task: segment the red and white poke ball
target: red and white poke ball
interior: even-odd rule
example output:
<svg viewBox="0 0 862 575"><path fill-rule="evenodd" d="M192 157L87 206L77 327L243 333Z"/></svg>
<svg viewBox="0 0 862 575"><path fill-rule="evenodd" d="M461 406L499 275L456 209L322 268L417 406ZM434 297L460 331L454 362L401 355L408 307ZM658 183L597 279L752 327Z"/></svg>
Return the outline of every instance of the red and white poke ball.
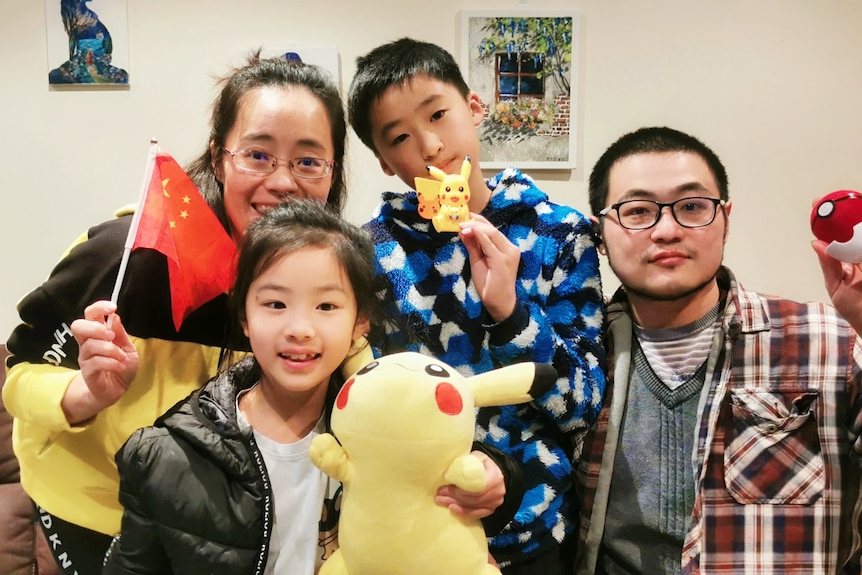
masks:
<svg viewBox="0 0 862 575"><path fill-rule="evenodd" d="M828 243L826 253L836 259L841 261L853 263L862 263L862 193L851 190L840 190L827 194L818 200L811 213L811 228L816 238Z"/></svg>

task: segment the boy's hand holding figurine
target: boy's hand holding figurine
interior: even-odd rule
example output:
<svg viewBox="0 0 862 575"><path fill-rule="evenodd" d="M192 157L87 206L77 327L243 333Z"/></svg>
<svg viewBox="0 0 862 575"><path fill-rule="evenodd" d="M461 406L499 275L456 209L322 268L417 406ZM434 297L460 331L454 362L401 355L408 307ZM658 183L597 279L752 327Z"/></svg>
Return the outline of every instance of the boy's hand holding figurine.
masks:
<svg viewBox="0 0 862 575"><path fill-rule="evenodd" d="M514 245L484 217L469 212L470 189L468 181L472 170L469 155L463 160L460 174L448 174L433 166L428 166L428 171L436 179L414 178L419 202L419 212L425 219L431 219L436 232L459 232L470 257L472 275L475 285L483 304L495 322L503 321L513 312L516 303L515 284L521 254L519 249Z"/></svg>
<svg viewBox="0 0 862 575"><path fill-rule="evenodd" d="M499 322L509 317L514 310L517 301L515 287L521 256L521 250L509 241L507 237L482 216L474 213L472 219L461 226L461 238L469 255L472 278L479 296L484 306L494 321Z"/></svg>

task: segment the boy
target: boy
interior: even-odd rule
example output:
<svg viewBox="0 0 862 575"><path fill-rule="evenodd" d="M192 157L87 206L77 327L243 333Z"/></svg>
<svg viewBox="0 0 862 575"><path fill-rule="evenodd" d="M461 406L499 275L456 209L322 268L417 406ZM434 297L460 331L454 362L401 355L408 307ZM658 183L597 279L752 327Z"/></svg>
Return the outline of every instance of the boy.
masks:
<svg viewBox="0 0 862 575"><path fill-rule="evenodd" d="M418 212L417 193L383 193L383 201L366 227L374 236L379 286L400 328L379 345L383 354L406 348L438 357L467 376L523 360L551 363L560 374L555 389L530 404L480 409L475 438L499 448L521 461L527 490L514 519L489 542L493 557L508 575L524 573L570 574L577 512L571 477L571 459L580 449L580 437L600 408L604 385L604 351L600 342L603 308L596 247L589 221L574 209L554 204L527 177L511 167L486 182L479 168L479 143L476 128L484 117L478 96L468 89L451 54L435 45L406 38L379 47L359 59L348 97L349 120L358 136L375 154L385 174L396 175L412 189L415 177L428 177L428 165L449 173L459 172L464 157L470 157L473 167L469 178L471 219L460 224L460 232L438 232Z"/></svg>

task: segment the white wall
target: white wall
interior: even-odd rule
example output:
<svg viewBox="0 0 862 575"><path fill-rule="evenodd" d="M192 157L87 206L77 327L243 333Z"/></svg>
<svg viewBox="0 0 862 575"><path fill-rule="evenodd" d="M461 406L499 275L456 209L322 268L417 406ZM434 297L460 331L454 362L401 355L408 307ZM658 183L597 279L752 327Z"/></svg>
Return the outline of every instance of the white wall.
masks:
<svg viewBox="0 0 862 575"><path fill-rule="evenodd" d="M801 299L825 299L825 291L809 241L808 215L813 198L836 188L862 188L862 3L857 0L630 0L417 2L376 0L299 2L295 0L128 0L130 88L126 90L58 91L48 89L44 3L40 0L1 0L0 5L0 53L4 54L0 106L0 241L4 266L0 283L0 341L17 323L16 300L41 282L70 241L89 226L111 216L113 209L137 199L149 139L153 136L182 163L192 158L205 143L208 106L216 92L212 80L250 48L295 45L338 45L341 58L341 81L345 86L354 74L356 57L383 42L408 35L440 44L458 54L457 11L463 9L577 8L581 15L578 170L533 173L553 199L588 212L585 181L596 158L619 135L645 125L667 124L699 136L721 156L729 171L734 207L726 260L748 287ZM346 217L359 224L366 219L382 189L405 189L399 181L382 175L371 154L353 137L350 143L350 197ZM618 285L609 270L605 269L606 292Z"/></svg>

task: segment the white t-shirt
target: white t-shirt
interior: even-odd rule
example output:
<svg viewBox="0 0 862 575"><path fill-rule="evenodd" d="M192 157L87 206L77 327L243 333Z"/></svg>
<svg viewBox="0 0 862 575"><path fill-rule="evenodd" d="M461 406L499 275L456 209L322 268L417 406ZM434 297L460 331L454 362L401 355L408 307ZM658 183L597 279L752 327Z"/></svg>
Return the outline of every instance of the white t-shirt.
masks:
<svg viewBox="0 0 862 575"><path fill-rule="evenodd" d="M322 564L322 550L319 546L319 523L329 478L311 462L308 453L312 438L325 430L322 416L314 429L305 437L294 443L280 444L254 430L254 436L263 458L272 485L274 508L274 519L265 574L314 575ZM251 427L239 408L239 398L250 390L246 390L237 397L237 417L241 429Z"/></svg>

